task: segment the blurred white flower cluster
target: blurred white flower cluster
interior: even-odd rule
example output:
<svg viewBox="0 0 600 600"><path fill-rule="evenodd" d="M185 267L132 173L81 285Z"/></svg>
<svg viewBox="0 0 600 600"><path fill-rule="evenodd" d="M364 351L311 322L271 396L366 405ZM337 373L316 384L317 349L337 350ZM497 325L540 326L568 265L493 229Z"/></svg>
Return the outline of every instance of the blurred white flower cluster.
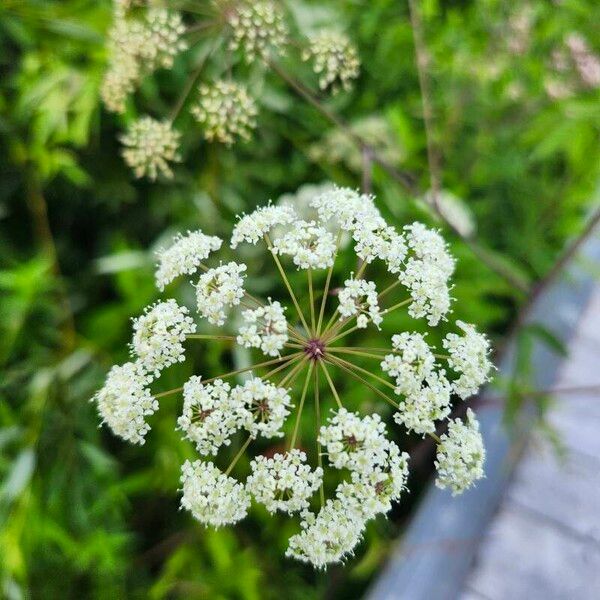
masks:
<svg viewBox="0 0 600 600"><path fill-rule="evenodd" d="M451 305L450 280L455 263L439 233L415 222L397 231L376 209L374 197L329 185L317 188L310 201L311 221L305 221L292 204L263 206L239 218L230 239L230 252L243 243L262 244L286 295L262 300L251 293L256 274L264 275L264 264L247 265L237 261L221 262L214 256L223 246L221 239L196 231L175 238L172 246L158 251L157 284L161 291L179 275L192 277L196 293L198 323L173 298L151 305L133 322L132 361L110 370L105 386L94 396L102 421L126 441L142 444L151 427L146 420L157 411L160 397L182 393L184 399L176 427L201 457L182 466L182 506L204 525L218 527L244 519L254 500L272 513L279 511L300 517L299 531L290 538L287 555L321 568L353 554L368 521L389 511L407 489L409 457L391 437L379 413L361 415L344 391L357 384L394 407L394 421L410 434L429 435L437 442L437 485L458 494L483 476L484 447L474 414L469 409L466 420L451 419L452 398L466 399L488 380L491 369L488 340L469 324L446 325ZM160 374L183 360L187 344L218 341L256 353L258 362L213 376L194 375L181 387L156 393L151 390ZM393 312L403 309L422 326L443 327L440 352L427 342L427 334L407 330L392 335L377 332ZM364 328L370 324L382 340L378 347L365 344ZM340 244L343 231L351 242L345 247ZM244 460L251 446L256 449L253 458ZM355 273L343 267L358 264Z"/></svg>
<svg viewBox="0 0 600 600"><path fill-rule="evenodd" d="M101 96L107 110L121 114L136 113L128 108L134 103L131 98L145 79L159 69L172 69L178 56L185 53L179 64L190 63L189 72L168 115L160 118L143 115L129 123L127 135L122 136L124 161L132 168L136 177L147 177L152 180L173 177L171 163L181 161L180 135L174 125L182 111L196 120L206 140L230 146L240 140L249 141L256 126L259 110L255 92L236 77L239 70L242 77L247 77L247 69L239 66L238 55L248 64L259 60L266 68L262 74L267 74L277 58L298 47L298 61L312 61L313 71L319 75L319 87L337 93L340 89L349 90L353 80L358 77L360 65L357 51L348 36L338 31L322 30L305 39L291 39L290 32L297 29L288 25L291 15L278 0L216 0L206 3L201 10L164 0L113 0L113 21L107 35L108 66L101 87ZM214 53L222 54L216 60L218 76L212 78L210 61ZM250 79L253 88L260 88L260 82L255 76ZM198 85L201 75L206 80ZM195 45L203 45L199 52Z"/></svg>

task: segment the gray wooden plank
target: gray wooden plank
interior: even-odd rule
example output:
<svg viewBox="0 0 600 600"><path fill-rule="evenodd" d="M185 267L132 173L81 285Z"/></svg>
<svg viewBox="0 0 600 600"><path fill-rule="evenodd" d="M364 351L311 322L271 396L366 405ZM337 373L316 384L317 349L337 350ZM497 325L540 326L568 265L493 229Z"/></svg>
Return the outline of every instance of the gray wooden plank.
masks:
<svg viewBox="0 0 600 600"><path fill-rule="evenodd" d="M591 456L600 460L600 394L591 393L585 394L581 393L576 395L571 394L560 397L556 405L551 411L548 417L548 421L558 432L561 442L569 449L580 454Z"/></svg>
<svg viewBox="0 0 600 600"><path fill-rule="evenodd" d="M511 502L527 508L561 524L578 535L595 540L600 550L600 461L581 455L570 453L561 460L547 448L543 450L531 448L517 468L507 493L507 499Z"/></svg>
<svg viewBox="0 0 600 600"><path fill-rule="evenodd" d="M596 597L600 587L600 549L595 545L567 535L562 531L550 526L544 521L535 519L518 508L509 506L503 509L488 532L486 543L482 545L477 568L472 572L467 584L469 588L493 600L576 600Z"/></svg>

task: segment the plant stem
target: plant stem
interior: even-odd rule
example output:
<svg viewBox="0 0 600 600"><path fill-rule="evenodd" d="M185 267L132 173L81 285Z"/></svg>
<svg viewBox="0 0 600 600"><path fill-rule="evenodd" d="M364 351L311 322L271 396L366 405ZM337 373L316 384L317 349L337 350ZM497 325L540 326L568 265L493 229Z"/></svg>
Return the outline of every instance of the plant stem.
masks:
<svg viewBox="0 0 600 600"><path fill-rule="evenodd" d="M339 248L339 245L341 240L342 232L341 227L337 234L336 244L336 248L333 261L329 269L327 274L326 281L323 293L319 315L317 329L317 335L320 336L321 334L321 328L330 285L333 270Z"/></svg>
<svg viewBox="0 0 600 600"><path fill-rule="evenodd" d="M283 378L279 384L280 388L287 384L291 385L303 367L305 363L308 358L306 355L305 357L301 359L297 365Z"/></svg>
<svg viewBox="0 0 600 600"><path fill-rule="evenodd" d="M157 394L153 394L154 398L157 399L183 391L183 387L177 387L179 388L175 388Z"/></svg>
<svg viewBox="0 0 600 600"><path fill-rule="evenodd" d="M316 333L315 313L314 300L314 295L312 273L312 269L309 268L307 272L309 287L310 315L311 313L311 336L314 336Z"/></svg>
<svg viewBox="0 0 600 600"><path fill-rule="evenodd" d="M315 437L316 441L317 455L318 466L322 471L322 464L321 445L319 439L319 435L321 423L320 408L319 374L319 370L315 367L314 372L315 411L316 421L316 433ZM320 490L320 497L321 507L325 504L323 479L321 479Z"/></svg>
<svg viewBox="0 0 600 600"><path fill-rule="evenodd" d="M339 408L343 407L337 391L335 387L328 371L324 362L320 360L320 364L322 368L331 390L334 397L337 403Z"/></svg>
<svg viewBox="0 0 600 600"><path fill-rule="evenodd" d="M290 443L289 450L292 450L295 446L296 441L304 405L308 387L310 379L314 365L314 362L310 362L304 384L299 407L295 424L292 437Z"/></svg>
<svg viewBox="0 0 600 600"><path fill-rule="evenodd" d="M186 334L186 339L209 340L224 340L233 341L237 338L234 336L223 336L219 335L201 334Z"/></svg>
<svg viewBox="0 0 600 600"><path fill-rule="evenodd" d="M368 375L376 380L380 383L395 391L396 386L375 374L361 367L342 358L337 356L333 356L332 359L337 361L343 364L349 368L352 368L367 375Z"/></svg>
<svg viewBox="0 0 600 600"><path fill-rule="evenodd" d="M295 354L293 355L287 355L291 358L283 364L270 371L261 378L268 379L278 372L287 368L297 360L299 360L299 354Z"/></svg>
<svg viewBox="0 0 600 600"><path fill-rule="evenodd" d="M330 364L339 367L345 371L353 377L362 382L362 383L397 409L398 409L398 404L366 380L344 365L338 362L334 357L330 357L329 360Z"/></svg>
<svg viewBox="0 0 600 600"><path fill-rule="evenodd" d="M243 444L225 472L225 475L229 475L235 466L248 447L253 437L249 437L244 444Z"/></svg>
<svg viewBox="0 0 600 600"><path fill-rule="evenodd" d="M397 279L396 281L384 289L378 296L378 300L380 300L391 291L398 286L401 282Z"/></svg>
<svg viewBox="0 0 600 600"><path fill-rule="evenodd" d="M283 361L288 360L291 355L288 355L281 357L260 363L255 364L250 366L239 369L220 375L214 377L203 381L204 384L209 383L218 379L223 379L229 377L259 368L270 365L279 363ZM297 353L295 354L299 355L302 353Z"/></svg>
<svg viewBox="0 0 600 600"><path fill-rule="evenodd" d="M275 253L272 245L268 235L265 233L265 240L269 250L276 264L281 276L293 302L299 317L301 321L307 332L311 331L310 330L304 317L302 310L301 310L295 295L292 289L288 279L276 253Z"/></svg>
<svg viewBox="0 0 600 600"><path fill-rule="evenodd" d="M378 360L382 360L383 356L379 355L372 354L358 350L349 349L336 347L328 347L326 352L333 353L338 353L355 355L369 358L373 358Z"/></svg>

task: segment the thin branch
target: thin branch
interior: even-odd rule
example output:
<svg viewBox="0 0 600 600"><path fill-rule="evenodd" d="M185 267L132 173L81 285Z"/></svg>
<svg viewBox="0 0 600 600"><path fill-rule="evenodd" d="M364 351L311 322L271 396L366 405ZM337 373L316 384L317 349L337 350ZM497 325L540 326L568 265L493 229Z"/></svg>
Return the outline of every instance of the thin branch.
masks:
<svg viewBox="0 0 600 600"><path fill-rule="evenodd" d="M328 357L330 358L325 360L329 362L329 363L340 368L345 371L350 375L358 380L378 395L397 409L398 409L398 404L381 391L366 380L350 369L344 365L340 363L333 357Z"/></svg>
<svg viewBox="0 0 600 600"><path fill-rule="evenodd" d="M323 361L319 361L328 383L339 408L343 407L337 391L328 371L324 362Z"/></svg>
<svg viewBox="0 0 600 600"><path fill-rule="evenodd" d="M300 404L298 409L296 421L290 443L289 449L292 450L295 446L304 405L308 387L314 366L314 362L311 361L308 369L301 397Z"/></svg>

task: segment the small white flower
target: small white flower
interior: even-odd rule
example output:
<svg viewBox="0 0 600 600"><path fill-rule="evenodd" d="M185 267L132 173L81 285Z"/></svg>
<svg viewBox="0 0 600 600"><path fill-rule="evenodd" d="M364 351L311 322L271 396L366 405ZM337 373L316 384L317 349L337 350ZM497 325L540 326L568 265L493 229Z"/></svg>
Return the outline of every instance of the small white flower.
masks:
<svg viewBox="0 0 600 600"><path fill-rule="evenodd" d="M139 47L138 52L146 69L153 70L157 68L170 68L173 64L174 56L187 49L187 44L182 37L186 30L180 14L160 8L150 8L147 13L145 19L144 41Z"/></svg>
<svg viewBox="0 0 600 600"><path fill-rule="evenodd" d="M230 444L230 438L248 419L248 412L241 403L232 398L230 385L218 379L208 384L202 384L201 377L193 376L185 383L183 392L184 402L182 415L178 419L178 427L185 433L185 437L196 444L196 448L201 455L215 455L221 446Z"/></svg>
<svg viewBox="0 0 600 600"><path fill-rule="evenodd" d="M328 500L316 516L307 510L301 523L302 531L290 538L286 555L301 561L310 563L321 570L329 564L339 562L351 554L361 540L365 525L365 519L358 510L354 510L346 501L337 498Z"/></svg>
<svg viewBox="0 0 600 600"><path fill-rule="evenodd" d="M281 237L275 240L273 252L277 254L285 254L291 256L295 265L302 269L326 269L332 265L336 251L336 245L334 236L324 228L316 225L315 221L297 221L290 230Z"/></svg>
<svg viewBox="0 0 600 600"><path fill-rule="evenodd" d="M227 12L226 17L229 24L232 29L232 38L230 42L230 48L234 50L241 48L247 61L251 62L258 56L266 59L271 52L278 54L283 53L283 47L287 40L288 32L279 6L273 0L245 0Z"/></svg>
<svg viewBox="0 0 600 600"><path fill-rule="evenodd" d="M197 104L191 108L191 112L198 122L203 123L205 138L210 141L216 140L229 146L233 144L236 138L250 139L252 130L256 127L256 118L258 111L256 104L244 85L232 81L220 80L210 85L202 84L199 89L200 98Z"/></svg>
<svg viewBox="0 0 600 600"><path fill-rule="evenodd" d="M429 325L434 326L449 312L451 300L448 281L454 270L454 260L449 253L445 242L441 236L435 231L428 229L420 223L414 223L404 228L408 245L414 255L406 261L404 271L400 273L399 279L409 290L412 300L408 310L409 314L414 318L427 317Z"/></svg>
<svg viewBox="0 0 600 600"><path fill-rule="evenodd" d="M115 53L110 65L104 75L100 91L101 98L107 110L114 113L121 113L125 112L127 98L134 90L140 78L140 69L138 61L135 56L127 53Z"/></svg>
<svg viewBox="0 0 600 600"><path fill-rule="evenodd" d="M344 482L339 485L337 491L337 497L361 513L365 521L374 518L379 514L385 514L391 510L392 502L398 501L405 490L408 477L408 464L409 454L401 453L397 445L392 442L388 442L387 449L387 457L384 464L376 467L364 474L353 472L351 482Z"/></svg>
<svg viewBox="0 0 600 600"><path fill-rule="evenodd" d="M438 372L432 372L427 375L421 388L407 395L399 404L399 409L394 415L394 420L399 424L403 425L409 430L419 434L433 433L435 429L435 422L447 417L450 412L450 404L451 386L445 376L445 372L442 370Z"/></svg>
<svg viewBox="0 0 600 600"><path fill-rule="evenodd" d="M323 472L321 468L317 468L313 471L306 463L306 454L299 450L295 449L283 454L276 453L271 459L261 455L255 458L251 463L252 474L247 479L246 488L255 498L259 502L263 504L270 513L281 511L290 514L307 509L309 504L309 499L321 484Z"/></svg>
<svg viewBox="0 0 600 600"><path fill-rule="evenodd" d="M338 295L339 301L339 311L341 319L352 316L357 315L357 327L362 328L366 328L368 322L372 322L378 329L383 319L379 307L377 290L374 282L361 279L347 279L344 284Z"/></svg>
<svg viewBox="0 0 600 600"><path fill-rule="evenodd" d="M330 87L335 94L341 88L346 90L350 89L352 81L359 76L360 62L357 50L345 34L331 30L326 30L318 33L310 38L308 48L304 50L302 56L303 60L313 59L313 69L315 73L320 74L319 86L322 90Z"/></svg>
<svg viewBox="0 0 600 600"><path fill-rule="evenodd" d="M196 295L198 312L212 324L222 326L226 319L225 308L239 305L244 295L244 274L247 269L246 265L230 262L226 264L209 270L200 276L196 289Z"/></svg>
<svg viewBox="0 0 600 600"><path fill-rule="evenodd" d="M143 117L132 123L126 134L121 137L121 141L124 147L122 154L126 164L133 169L135 176L139 178L145 176L154 181L159 174L171 179L174 175L169 163L174 162L179 162L181 159L178 152L181 134L172 128L171 123L167 121L162 122L149 117Z"/></svg>
<svg viewBox="0 0 600 600"><path fill-rule="evenodd" d="M450 488L452 495L459 494L474 485L476 481L484 476L483 466L485 459L485 450L479 429L479 425L472 410L468 408L466 424L458 419L449 421L447 434L443 434L437 452L437 457L435 464L438 473L436 481L436 486L442 489Z"/></svg>
<svg viewBox="0 0 600 600"><path fill-rule="evenodd" d="M250 503L250 497L241 483L221 472L213 463L198 460L192 463L187 460L182 467L181 481L183 485L183 495L181 501L181 507L189 510L196 519L202 523L217 528L221 526L236 523L246 516Z"/></svg>
<svg viewBox="0 0 600 600"><path fill-rule="evenodd" d="M246 310L241 313L245 324L239 328L239 334L236 339L237 343L246 348L260 348L267 356L279 356L281 351L288 339L288 325L284 313L284 309L278 301L272 302L269 297L268 304L253 310Z"/></svg>
<svg viewBox="0 0 600 600"><path fill-rule="evenodd" d="M98 412L102 419L102 423L106 423L116 435L129 442L142 445L145 441L145 435L151 428L145 421L145 417L151 415L158 410L158 402L152 395L147 387L151 380L138 363L130 362L120 366L113 366L108 374L104 387L97 392L93 399L97 404Z"/></svg>
<svg viewBox="0 0 600 600"><path fill-rule="evenodd" d="M172 245L165 249L161 249L156 253L158 257L158 264L156 272L156 279L157 287L161 291L176 278L184 274L191 275L199 268L202 262L213 252L219 250L222 244L222 240L215 236L208 236L199 231L189 232L184 236L180 234L174 238Z"/></svg>
<svg viewBox="0 0 600 600"><path fill-rule="evenodd" d="M242 216L234 227L231 242L231 248L235 249L243 240L254 245L258 242L275 227L279 225L287 225L296 221L296 215L293 209L288 206L274 206L269 204L266 206L257 208L256 210L249 214Z"/></svg>
<svg viewBox="0 0 600 600"><path fill-rule="evenodd" d="M386 355L381 364L382 370L395 379L397 388L396 393L405 395L417 393L421 389L423 382L435 369L435 357L422 334L416 333L403 332L392 337L392 343L395 353Z"/></svg>
<svg viewBox="0 0 600 600"><path fill-rule="evenodd" d="M311 205L316 209L323 226L332 220L338 228L352 232L358 227L369 227L374 230L381 222L381 216L374 204L374 200L372 196L361 194L349 188L341 188L336 186L333 190L326 191L312 200Z"/></svg>
<svg viewBox="0 0 600 600"><path fill-rule="evenodd" d="M452 383L453 390L460 398L465 399L477 393L479 387L489 380L489 374L493 366L488 357L490 350L489 342L485 335L478 333L473 326L459 320L455 322L464 332L463 336L451 333L446 335L443 345L450 355L448 362L450 367L461 374L459 378Z"/></svg>
<svg viewBox="0 0 600 600"><path fill-rule="evenodd" d="M231 397L236 405L243 406L246 411L246 418L244 426L253 438L260 436L267 438L283 436L282 428L291 406L291 399L287 390L265 381L258 377L253 377L241 385L236 386L231 392Z"/></svg>
<svg viewBox="0 0 600 600"><path fill-rule="evenodd" d="M170 299L164 302L157 303L146 308L143 315L133 320L133 338L131 346L132 354L138 357L140 365L149 373L157 377L161 370L185 359L183 343L187 334L192 334L197 330L192 318L188 316L189 310L185 307L179 306L175 300Z"/></svg>
<svg viewBox="0 0 600 600"><path fill-rule="evenodd" d="M385 426L378 414L368 415L361 419L357 414L349 411L341 407L333 416L328 419L329 424L320 428L319 441L326 450L329 461L335 468L340 469L344 468L361 473L365 473L371 470L374 466L384 464L386 457L386 449Z"/></svg>

